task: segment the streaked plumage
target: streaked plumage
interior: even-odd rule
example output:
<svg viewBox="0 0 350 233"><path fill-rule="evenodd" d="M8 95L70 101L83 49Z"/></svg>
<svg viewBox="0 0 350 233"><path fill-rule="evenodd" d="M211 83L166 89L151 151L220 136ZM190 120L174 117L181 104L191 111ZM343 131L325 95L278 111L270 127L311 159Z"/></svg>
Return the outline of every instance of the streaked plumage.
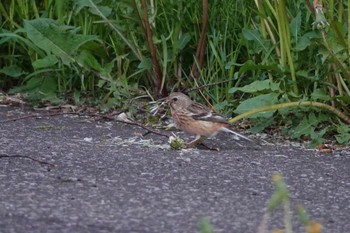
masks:
<svg viewBox="0 0 350 233"><path fill-rule="evenodd" d="M171 110L172 117L174 122L178 128L188 133L197 135L196 139L190 143L193 143L197 140L202 136L209 137L214 135L221 131L229 132L239 137L247 140L252 141L252 140L242 135L235 132L228 128L229 124L224 117L214 112L207 107L203 105L193 101L186 95L182 93L178 92L174 92L167 97L166 102L169 106Z"/></svg>

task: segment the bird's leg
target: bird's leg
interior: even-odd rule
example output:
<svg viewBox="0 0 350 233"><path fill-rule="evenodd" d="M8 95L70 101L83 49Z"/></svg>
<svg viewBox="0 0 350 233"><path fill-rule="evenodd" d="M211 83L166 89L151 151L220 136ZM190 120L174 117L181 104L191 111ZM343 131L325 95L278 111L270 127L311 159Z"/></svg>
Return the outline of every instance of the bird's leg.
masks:
<svg viewBox="0 0 350 233"><path fill-rule="evenodd" d="M203 143L208 137L204 136L197 135L195 139L192 141L186 144L185 148L193 148L199 146L197 145L201 145L207 149L210 150L220 151L219 150L218 148L214 148L210 147Z"/></svg>
<svg viewBox="0 0 350 233"><path fill-rule="evenodd" d="M194 140L187 143L185 148L191 148L195 147L200 144L207 139L207 137L198 135L196 135L196 138Z"/></svg>
<svg viewBox="0 0 350 233"><path fill-rule="evenodd" d="M215 147L211 147L207 145L202 142L200 145L202 145L202 146L206 148L204 149L215 151L220 151L220 148Z"/></svg>

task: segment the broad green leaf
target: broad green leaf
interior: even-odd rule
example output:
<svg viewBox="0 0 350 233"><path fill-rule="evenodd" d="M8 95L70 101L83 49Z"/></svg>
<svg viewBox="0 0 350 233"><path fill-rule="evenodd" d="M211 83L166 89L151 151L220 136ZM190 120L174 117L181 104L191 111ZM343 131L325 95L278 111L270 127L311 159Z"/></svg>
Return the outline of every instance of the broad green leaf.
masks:
<svg viewBox="0 0 350 233"><path fill-rule="evenodd" d="M23 90L25 90L29 91L39 87L40 86L42 81L42 77L35 76L31 78L30 78L27 83L23 86Z"/></svg>
<svg viewBox="0 0 350 233"><path fill-rule="evenodd" d="M16 65L10 65L12 66L7 66L2 68L1 70L0 68L0 73L2 73L8 76L15 78L19 77L24 74L26 73L21 69L22 68Z"/></svg>
<svg viewBox="0 0 350 233"><path fill-rule="evenodd" d="M16 34L17 33L25 32L23 29L23 28L16 30L16 33L0 33L0 39L1 37L0 44L0 45L9 41L15 41L22 45L25 48L29 48L36 52L39 56L45 56L44 52L28 39Z"/></svg>
<svg viewBox="0 0 350 233"><path fill-rule="evenodd" d="M245 39L250 40L251 40L262 43L262 38L260 33L258 29L251 29L243 28L242 33Z"/></svg>
<svg viewBox="0 0 350 233"><path fill-rule="evenodd" d="M258 121L253 125L254 126L249 129L249 131L252 133L257 133L261 132L266 128L276 123L274 117L272 117L267 119L265 118L264 120Z"/></svg>
<svg viewBox="0 0 350 233"><path fill-rule="evenodd" d="M301 29L301 12L299 11L296 17L292 19L291 24L290 22L290 26L291 32L294 38L295 38L295 42L299 41L297 39L299 35L299 33Z"/></svg>
<svg viewBox="0 0 350 233"><path fill-rule="evenodd" d="M184 33L186 34L183 34L179 40L178 45L178 49L181 50L184 48L185 48L185 47L191 39L191 35L188 33Z"/></svg>
<svg viewBox="0 0 350 233"><path fill-rule="evenodd" d="M251 60L247 60L239 70L240 75L241 74L244 73L248 71L257 70L275 70L279 67L275 64L269 65L256 64Z"/></svg>
<svg viewBox="0 0 350 233"><path fill-rule="evenodd" d="M338 124L337 129L338 135L335 136L338 143L343 144L349 143L350 141L350 126L343 123L344 122L339 122L339 126Z"/></svg>
<svg viewBox="0 0 350 233"><path fill-rule="evenodd" d="M229 104L230 103L226 100L223 101L218 103L214 105L214 109L218 111L220 111L226 108Z"/></svg>
<svg viewBox="0 0 350 233"><path fill-rule="evenodd" d="M18 91L26 91L31 93L40 92L41 94L54 93L57 91L57 79L50 76L44 77L41 74L37 76L32 76L23 86L19 87Z"/></svg>
<svg viewBox="0 0 350 233"><path fill-rule="evenodd" d="M307 117L303 118L303 119L299 124L299 125L292 130L291 129L292 133L291 137L295 139L295 138L299 138L303 135L308 135L312 132L314 131L315 127L319 122L316 117L314 113L312 113Z"/></svg>
<svg viewBox="0 0 350 233"><path fill-rule="evenodd" d="M38 59L32 63L32 66L35 68L33 69L38 69L47 68L52 66L56 64L57 64L58 60L56 56L52 55L49 55L41 59Z"/></svg>
<svg viewBox="0 0 350 233"><path fill-rule="evenodd" d="M91 69L97 71L101 71L102 69L101 65L99 63L96 59L89 51L85 50L82 50L77 58L77 61L85 67L88 67L86 68Z"/></svg>
<svg viewBox="0 0 350 233"><path fill-rule="evenodd" d="M84 35L76 33L76 28L61 25L53 20L40 18L41 19L29 20L24 20L24 28L27 33L28 38L39 47L45 51L48 55L53 54L61 59L63 63L67 65L70 63L75 61L74 54L79 48L82 45L88 42L88 41L97 40L97 36L91 35Z"/></svg>
<svg viewBox="0 0 350 233"><path fill-rule="evenodd" d="M242 32L243 36L246 40L253 41L255 42L257 46L265 51L268 51L268 48L266 47L262 37L258 29L251 29L243 28Z"/></svg>
<svg viewBox="0 0 350 233"><path fill-rule="evenodd" d="M148 70L152 69L153 65L152 62L153 61L149 58L144 57L141 61L138 66L139 69L143 69Z"/></svg>
<svg viewBox="0 0 350 233"><path fill-rule="evenodd" d="M268 90L275 91L279 89L279 84L275 83L270 83L270 80L265 80L261 81L257 80L259 81L254 81L254 82L243 87L233 88L232 87L229 91L229 93L233 93L237 91L238 90L247 93L253 93L265 90Z"/></svg>
<svg viewBox="0 0 350 233"><path fill-rule="evenodd" d="M50 77L43 77L39 87L39 91L48 95L52 94L56 95L55 94L57 90L57 79L49 76Z"/></svg>
<svg viewBox="0 0 350 233"><path fill-rule="evenodd" d="M114 62L112 59L112 61L106 64L105 63L103 67L101 71L100 69L100 72L102 75L110 77L111 74L114 68Z"/></svg>
<svg viewBox="0 0 350 233"><path fill-rule="evenodd" d="M278 103L278 98L279 94L275 93L271 93L269 94L264 94L248 99L244 101L238 106L234 112L237 114L241 114L251 110L267 106L270 106ZM268 118L272 117L272 116L276 110L272 110L274 111L268 111L255 114L251 116L248 117L251 118L256 118L260 117L264 118Z"/></svg>
<svg viewBox="0 0 350 233"><path fill-rule="evenodd" d="M292 139L293 138L299 138L304 135L309 137L311 140L310 145L314 146L323 142L324 142L324 139L322 138L327 131L327 127L322 127L322 129L321 130L317 130L317 126L321 123L325 121L328 121L328 116L325 114L320 114L316 115L315 113L311 113L306 117L304 117L302 121L298 124L298 126L290 130Z"/></svg>
<svg viewBox="0 0 350 233"><path fill-rule="evenodd" d="M296 44L293 49L295 51L302 51L312 44L312 39L319 38L320 38L320 34L315 31L311 31L306 33L299 38Z"/></svg>
<svg viewBox="0 0 350 233"><path fill-rule="evenodd" d="M23 86L23 90L28 92L29 95L28 98L31 101L49 101L52 103L60 103L61 101L57 96L57 79L50 76L46 77L38 76L34 76Z"/></svg>
<svg viewBox="0 0 350 233"><path fill-rule="evenodd" d="M316 76L312 76L310 75L308 70L297 70L296 72L296 76L299 77L306 78L304 79L315 80L316 82L315 77Z"/></svg>
<svg viewBox="0 0 350 233"><path fill-rule="evenodd" d="M76 0L74 1L76 6L75 10L75 14L78 14L83 8L87 7L92 14L99 16L104 15L102 16L107 17L111 14L112 10L110 7L98 5L103 1L101 0Z"/></svg>
<svg viewBox="0 0 350 233"><path fill-rule="evenodd" d="M311 147L314 147L321 144L325 143L325 139L323 137L327 131L328 129L328 127L325 127L320 130L316 131L312 131L312 133L310 135L311 139L310 144Z"/></svg>
<svg viewBox="0 0 350 233"><path fill-rule="evenodd" d="M310 39L304 36L300 38L297 42L297 43L293 49L295 51L302 51L308 47L311 43Z"/></svg>
<svg viewBox="0 0 350 233"><path fill-rule="evenodd" d="M314 90L311 95L311 99L316 101L317 100L321 100L328 101L332 98L327 94L323 91L324 90L317 88L319 89Z"/></svg>
<svg viewBox="0 0 350 233"><path fill-rule="evenodd" d="M106 84L106 80L104 80L100 79L99 81L98 79L97 87L101 88Z"/></svg>

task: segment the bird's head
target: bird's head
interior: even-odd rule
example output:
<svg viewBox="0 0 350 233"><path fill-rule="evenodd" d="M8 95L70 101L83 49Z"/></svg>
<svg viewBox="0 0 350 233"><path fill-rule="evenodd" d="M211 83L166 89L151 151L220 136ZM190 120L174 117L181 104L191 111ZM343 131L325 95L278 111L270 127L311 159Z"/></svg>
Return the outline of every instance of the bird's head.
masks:
<svg viewBox="0 0 350 233"><path fill-rule="evenodd" d="M192 103L192 100L186 95L182 93L178 92L173 92L175 93L172 93L167 97L165 101L171 109L172 111L176 111L187 107Z"/></svg>

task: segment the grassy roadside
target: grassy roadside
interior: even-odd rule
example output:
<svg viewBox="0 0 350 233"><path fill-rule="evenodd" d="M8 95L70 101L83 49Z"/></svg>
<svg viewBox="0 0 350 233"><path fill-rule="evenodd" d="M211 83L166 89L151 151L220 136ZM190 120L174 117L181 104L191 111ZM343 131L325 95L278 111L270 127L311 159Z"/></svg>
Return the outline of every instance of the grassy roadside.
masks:
<svg viewBox="0 0 350 233"><path fill-rule="evenodd" d="M189 94L197 100L212 105L216 110L232 116L268 106L298 102L320 102L348 117L350 96L349 85L350 80L349 67L349 10L345 1L328 1L323 5L317 1L272 1L266 0L242 1L217 0L209 2L167 0L151 1L64 0L60 1L49 0L39 1L10 0L0 3L0 50L3 55L0 59L0 86L2 91L8 93L25 93L27 100L33 104L58 104L69 102L78 105L98 105L104 109L127 107L131 97L144 95L163 96L174 90L194 90ZM350 126L332 111L325 111L313 105L303 105L287 109L281 108L254 114L247 117L253 126L250 131L257 132L284 125L284 133L293 139L308 139L313 146L325 143L329 139L334 139L342 145L350 141Z"/></svg>

